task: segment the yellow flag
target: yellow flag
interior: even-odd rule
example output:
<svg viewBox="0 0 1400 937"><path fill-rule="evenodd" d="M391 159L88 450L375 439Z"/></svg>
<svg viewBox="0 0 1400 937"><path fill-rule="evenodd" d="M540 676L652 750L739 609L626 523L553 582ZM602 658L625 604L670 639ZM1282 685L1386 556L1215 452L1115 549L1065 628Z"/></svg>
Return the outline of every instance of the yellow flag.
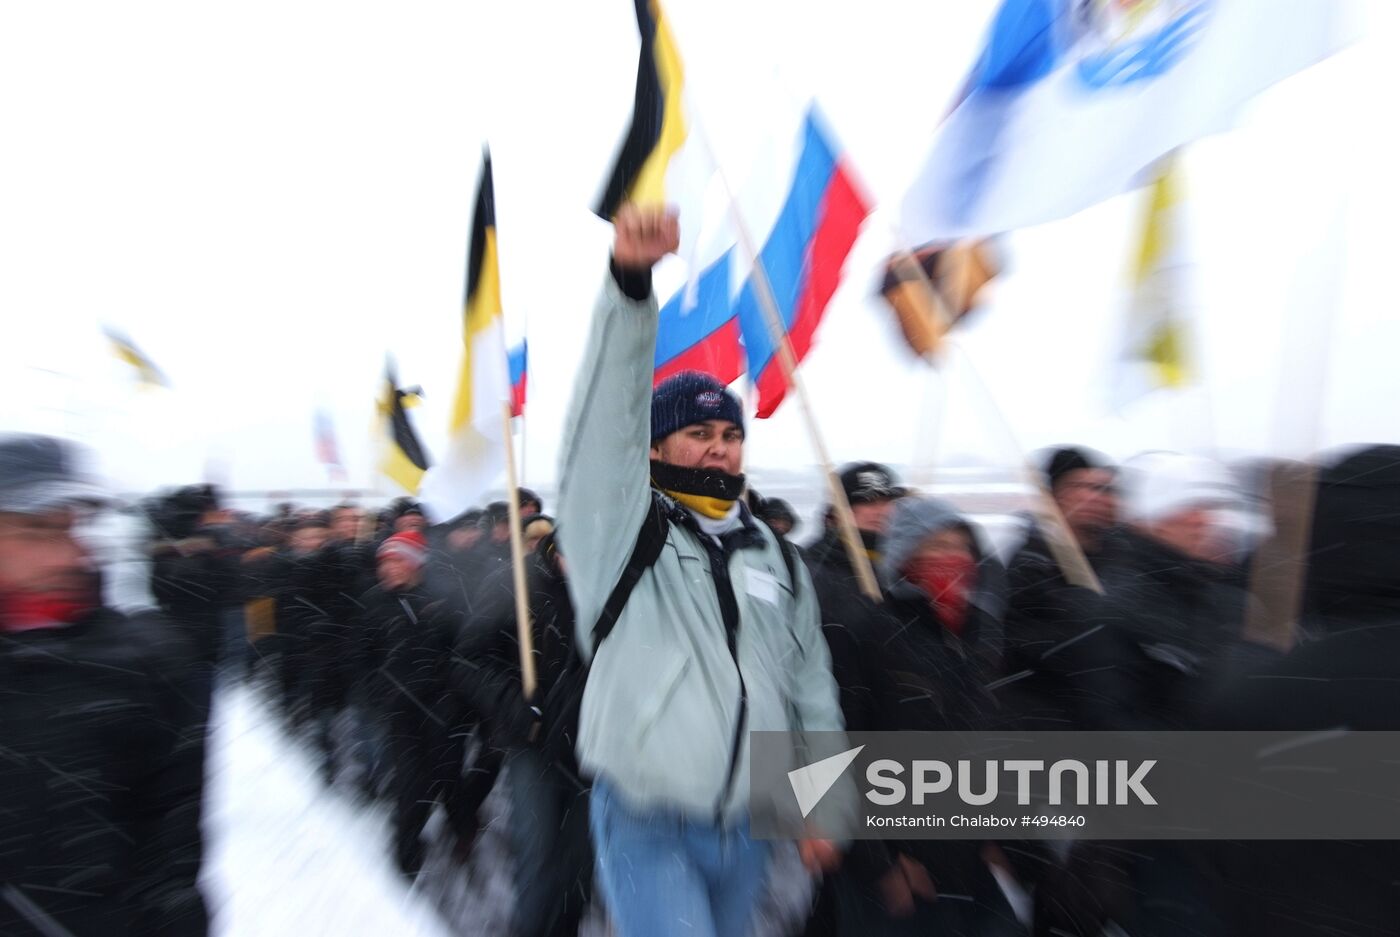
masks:
<svg viewBox="0 0 1400 937"><path fill-rule="evenodd" d="M1189 357L1187 327L1183 317L1184 292L1182 286L1185 264L1181 237L1182 179L1174 157L1169 159L1159 171L1149 191L1132 272L1133 295L1126 322L1124 343L1120 355L1115 394L1120 405L1159 388L1181 388L1192 382L1195 372Z"/></svg>

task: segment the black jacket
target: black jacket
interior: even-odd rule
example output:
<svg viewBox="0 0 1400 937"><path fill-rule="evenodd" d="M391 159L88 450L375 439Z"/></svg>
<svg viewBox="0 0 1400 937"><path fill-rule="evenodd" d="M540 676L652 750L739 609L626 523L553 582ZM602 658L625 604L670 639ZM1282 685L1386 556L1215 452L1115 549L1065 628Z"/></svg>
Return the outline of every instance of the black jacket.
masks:
<svg viewBox="0 0 1400 937"><path fill-rule="evenodd" d="M450 599L426 587L391 592L376 584L363 598L363 619L358 634L372 699L390 718L395 735L422 733L440 734L456 726L456 708L450 699L449 676L453 648L464 623L461 611Z"/></svg>
<svg viewBox="0 0 1400 937"><path fill-rule="evenodd" d="M202 727L199 707L184 684L194 656L184 637L157 615L126 617L112 610L101 610L68 627L0 634L0 815L0 934L71 933L77 935L203 935L207 929L207 912L196 882L201 859ZM44 931L32 922L47 918L63 929Z"/></svg>
<svg viewBox="0 0 1400 937"><path fill-rule="evenodd" d="M1323 637L1302 642L1287 655L1257 653L1261 665L1228 681L1208 712L1208 726L1215 729L1312 731L1345 728L1358 731L1400 730L1400 446L1376 446L1356 453L1321 472L1305 584L1307 631ZM1371 937L1394 934L1400 926L1400 841L1253 842L1220 844L1216 854L1225 888L1227 918L1234 934L1289 937L1326 933Z"/></svg>
<svg viewBox="0 0 1400 937"><path fill-rule="evenodd" d="M869 637L875 630L879 619L879 607L863 594L842 541L837 532L829 530L804 552L820 610L823 631L830 651L833 675L838 686L847 731L870 730L876 721L876 696L878 682L873 676L880 665Z"/></svg>
<svg viewBox="0 0 1400 937"><path fill-rule="evenodd" d="M862 593L841 539L831 531L807 549L805 557L814 583L848 731L972 728L972 721L1001 722L998 705L985 686L997 677L991 668L1000 639L1000 623L976 603L969 603L966 622L960 636L944 631L925 596L904 582L885 589L884 604L875 604ZM982 558L978 576L990 576L995 572L991 558Z"/></svg>
<svg viewBox="0 0 1400 937"><path fill-rule="evenodd" d="M1107 594L1106 617L1110 626L1131 649L1126 676L1130 691L1131 727L1162 730L1192 728L1208 700L1232 645L1239 639L1247 596L1230 570L1190 558L1133 530L1123 529L1110 537L1098 569Z"/></svg>
<svg viewBox="0 0 1400 937"><path fill-rule="evenodd" d="M1008 564L1008 605L1005 620L1004 682L998 692L1009 709L1015 711L1024 728L1042 731L1123 728L1124 707L1131 699L1131 682L1138 653L1125 630L1111 626L1116 609L1102 594L1068 583L1039 528L1032 526L1026 540ZM1098 555L1088 556L1090 563L1101 567Z"/></svg>
<svg viewBox="0 0 1400 937"><path fill-rule="evenodd" d="M532 631L532 649L537 681L535 697L527 702L524 698L512 567L501 567L480 585L477 602L457 645L452 676L453 688L463 703L485 727L494 744L515 749L532 743L530 736L535 720L530 706L542 707L564 668L571 649L575 618L565 579L545 546L546 553L532 553L526 561L526 580ZM577 776L577 766L571 749L565 745L562 751L550 753L563 759L563 767Z"/></svg>
<svg viewBox="0 0 1400 937"><path fill-rule="evenodd" d="M194 649L202 660L211 662L217 659L222 641L222 628L220 617L222 610L241 601L238 561L239 547L233 540L231 532L222 527L211 527L196 531L196 536L185 541L156 543L152 551L151 592L168 620L185 630Z"/></svg>
<svg viewBox="0 0 1400 937"><path fill-rule="evenodd" d="M808 549L805 556L817 594L847 731L935 731L992 728L1001 724L1002 714L986 683L989 678L975 649L979 636L997 632L979 608L969 604L965 640L945 631L924 594L901 582L878 605L862 594L841 539L830 532ZM844 868L864 887L870 887L892 866L895 851L911 852L922 862L942 888L956 890L985 873L978 857L979 844L952 842L898 844L864 840L854 845Z"/></svg>
<svg viewBox="0 0 1400 937"><path fill-rule="evenodd" d="M351 688L361 677L363 641L361 596L370 587L362 550L353 543L330 544L295 567L296 573L291 584L290 614L301 617L307 642L306 649L311 661L311 691L313 708L336 709L343 705Z"/></svg>

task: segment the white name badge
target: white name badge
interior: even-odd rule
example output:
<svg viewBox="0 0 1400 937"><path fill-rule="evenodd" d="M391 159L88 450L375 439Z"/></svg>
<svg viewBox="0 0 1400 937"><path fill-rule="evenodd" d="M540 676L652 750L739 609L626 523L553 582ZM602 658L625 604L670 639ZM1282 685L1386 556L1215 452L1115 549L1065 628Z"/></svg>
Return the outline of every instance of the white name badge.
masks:
<svg viewBox="0 0 1400 937"><path fill-rule="evenodd" d="M746 569L747 591L751 597L775 606L779 604L780 586L776 578L763 570L751 568Z"/></svg>

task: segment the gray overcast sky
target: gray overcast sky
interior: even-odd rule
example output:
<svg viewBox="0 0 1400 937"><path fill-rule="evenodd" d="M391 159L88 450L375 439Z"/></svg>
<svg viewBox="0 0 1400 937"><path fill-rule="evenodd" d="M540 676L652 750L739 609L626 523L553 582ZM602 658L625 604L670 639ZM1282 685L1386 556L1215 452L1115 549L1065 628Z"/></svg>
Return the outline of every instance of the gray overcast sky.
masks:
<svg viewBox="0 0 1400 937"><path fill-rule="evenodd" d="M535 4L281 2L8 4L0 17L0 119L9 139L0 180L0 249L3 253L0 425L72 434L100 448L107 473L128 489L214 476L241 489L322 486L310 439L313 408L330 409L353 483L371 482L371 411L386 350L395 353L401 377L429 392L416 417L428 447L441 452L458 362L466 223L482 143L489 138L495 160L503 293L511 332L529 331L532 358L526 481L547 482L592 299L603 274L610 230L588 212L629 112L636 53L635 26L626 0L559 0ZM970 360L1023 445L1082 440L1124 456L1147 446L1288 452L1360 439L1400 441L1395 357L1400 331L1392 290L1398 208L1395 81L1400 15L1389 0L1372 0L1363 42L1260 97L1237 129L1187 151L1192 298L1206 377L1203 392L1155 397L1115 415L1106 390L1138 200L1131 195L1007 240L1008 271L962 341L967 356L940 381L901 349L884 308L869 299L876 264L892 244L889 212L877 210L856 248L804 373L833 456L910 462L934 443L920 430L944 413L936 451L1004 463L1011 457L964 365ZM773 150L771 108L816 96L879 203L893 209L978 46L994 3L980 0L779 3L754 0L673 0L668 4L702 121L731 175ZM751 466L800 467L813 459L794 403L751 432ZM138 391L99 335L102 322L122 328L171 376L173 391Z"/></svg>

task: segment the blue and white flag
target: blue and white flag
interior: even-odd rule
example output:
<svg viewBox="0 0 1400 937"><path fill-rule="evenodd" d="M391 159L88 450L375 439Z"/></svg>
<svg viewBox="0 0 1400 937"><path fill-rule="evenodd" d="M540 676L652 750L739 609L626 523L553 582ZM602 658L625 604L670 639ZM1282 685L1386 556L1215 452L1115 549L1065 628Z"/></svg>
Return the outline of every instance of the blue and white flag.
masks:
<svg viewBox="0 0 1400 937"><path fill-rule="evenodd" d="M965 85L963 97L936 132L929 158L902 204L901 235L909 245L992 234L1062 218L1145 182L1143 174L1156 160L1185 143L1230 126L1242 104L1268 86L1334 53L1355 35L1356 11L1350 0L1003 0L981 55Z"/></svg>

